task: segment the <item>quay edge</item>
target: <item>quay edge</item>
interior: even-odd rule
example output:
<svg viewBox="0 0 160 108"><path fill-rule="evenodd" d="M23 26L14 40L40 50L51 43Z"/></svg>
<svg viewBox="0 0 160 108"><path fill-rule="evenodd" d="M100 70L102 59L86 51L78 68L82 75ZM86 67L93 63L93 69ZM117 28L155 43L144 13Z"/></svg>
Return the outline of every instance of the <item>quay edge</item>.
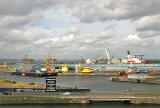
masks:
<svg viewBox="0 0 160 108"><path fill-rule="evenodd" d="M149 96L149 94L145 96L146 93L141 92L141 95L136 94L136 97L134 92L134 94L131 93L133 92L126 92L127 95L123 95L122 97L121 93L114 94L112 95L108 94L109 92L105 93L104 92L104 96L100 96L103 94L102 93L96 94L98 93L92 93L88 95L85 93L78 94L66 95L45 95L47 94L39 95L24 95L16 94L7 96L1 95L0 96L0 104L88 104L96 102L118 102L134 104L160 104L160 93L157 94L157 96L153 96L156 94L153 92L151 92ZM112 91L111 94L113 93Z"/></svg>

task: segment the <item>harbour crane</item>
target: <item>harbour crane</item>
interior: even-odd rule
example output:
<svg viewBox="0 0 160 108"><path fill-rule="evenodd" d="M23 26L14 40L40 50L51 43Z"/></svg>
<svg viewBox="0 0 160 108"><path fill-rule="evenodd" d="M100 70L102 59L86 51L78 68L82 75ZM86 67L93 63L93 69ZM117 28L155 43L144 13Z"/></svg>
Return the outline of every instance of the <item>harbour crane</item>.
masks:
<svg viewBox="0 0 160 108"><path fill-rule="evenodd" d="M105 45L103 41L104 50L105 48L105 53L107 57L108 61L108 62L106 63L111 64L111 59L109 51Z"/></svg>

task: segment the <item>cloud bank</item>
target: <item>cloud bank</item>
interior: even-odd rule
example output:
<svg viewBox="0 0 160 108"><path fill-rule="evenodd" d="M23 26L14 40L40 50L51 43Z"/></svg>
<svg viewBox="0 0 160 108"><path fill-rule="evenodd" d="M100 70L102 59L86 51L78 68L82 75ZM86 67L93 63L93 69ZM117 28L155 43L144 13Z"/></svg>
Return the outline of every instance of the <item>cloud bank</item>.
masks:
<svg viewBox="0 0 160 108"><path fill-rule="evenodd" d="M86 58L98 55L99 54L103 54L103 46L102 42L105 42L106 46L110 49L115 56L120 57L125 54L123 53L130 48L133 52L147 54L148 58L150 58L154 55L155 59L159 57L158 55L160 52L156 50L159 46L160 24L160 1L156 0L116 0L118 1L110 0L91 0L40 0L12 0L14 1L6 0L0 0L0 38L1 58L19 58L23 57L24 53L30 53L32 57L37 58L42 58L46 57L48 53L50 53L57 58L78 59L82 56L86 57ZM122 33L122 29L125 30ZM124 25L122 21L125 23Z"/></svg>

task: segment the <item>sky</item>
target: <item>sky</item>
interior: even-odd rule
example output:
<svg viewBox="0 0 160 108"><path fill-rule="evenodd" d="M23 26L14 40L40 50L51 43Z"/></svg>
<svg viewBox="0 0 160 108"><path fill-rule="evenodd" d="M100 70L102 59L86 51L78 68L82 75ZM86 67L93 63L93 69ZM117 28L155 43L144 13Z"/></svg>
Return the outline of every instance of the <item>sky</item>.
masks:
<svg viewBox="0 0 160 108"><path fill-rule="evenodd" d="M160 59L160 49L159 51L160 43L160 0L0 0L0 59L9 58L22 58L24 54L28 54L30 58L41 59L47 57L48 53L54 57L58 59L80 59L82 55L84 59L93 57L99 55L104 55L104 49L103 42L110 52L113 57L121 58L127 55L127 50L130 50L131 54L141 54L145 55L145 59Z"/></svg>

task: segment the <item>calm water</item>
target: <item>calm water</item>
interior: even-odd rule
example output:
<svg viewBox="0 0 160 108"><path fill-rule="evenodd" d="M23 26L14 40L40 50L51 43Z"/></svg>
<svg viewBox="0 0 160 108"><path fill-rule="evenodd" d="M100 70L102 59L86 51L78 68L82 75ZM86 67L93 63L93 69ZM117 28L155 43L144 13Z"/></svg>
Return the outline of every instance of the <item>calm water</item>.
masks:
<svg viewBox="0 0 160 108"><path fill-rule="evenodd" d="M123 91L129 89L136 91L160 91L160 85L156 84L145 84L139 83L115 82L109 81L109 77L107 76L89 76L91 77L85 76L86 77L82 76L56 76L57 80L57 85L62 86L70 87L74 87L76 86L80 88L91 88L92 91ZM0 108L108 108L118 108L116 107L123 108L160 108L160 105L134 105L130 104L114 103L99 103L97 104L86 104L88 105L75 104L69 105L71 104L60 104L42 105L0 105ZM11 80L17 81L30 82L40 84L45 84L45 78L41 77L33 77L21 76L11 75L8 73L0 73L0 78L7 78Z"/></svg>
<svg viewBox="0 0 160 108"><path fill-rule="evenodd" d="M59 86L74 87L76 86L80 88L91 88L92 91L123 91L129 89L133 90L134 91L160 91L160 85L158 84L153 84L135 83L119 82L115 82L109 81L109 76L56 76L57 80L57 85ZM18 81L28 82L33 83L41 84L45 84L45 78L43 77L33 77L21 76L11 75L8 73L0 73L0 78L7 78L11 80Z"/></svg>

